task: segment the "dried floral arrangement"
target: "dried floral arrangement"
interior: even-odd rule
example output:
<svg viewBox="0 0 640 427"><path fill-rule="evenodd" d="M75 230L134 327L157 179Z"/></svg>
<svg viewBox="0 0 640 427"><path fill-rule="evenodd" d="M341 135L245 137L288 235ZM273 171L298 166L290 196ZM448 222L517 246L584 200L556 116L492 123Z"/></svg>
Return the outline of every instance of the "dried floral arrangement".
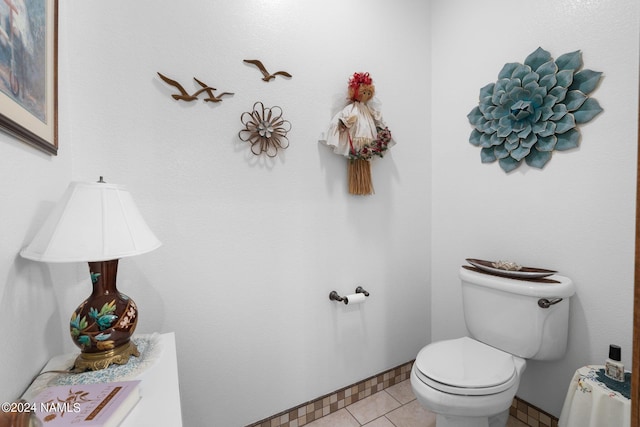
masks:
<svg viewBox="0 0 640 427"><path fill-rule="evenodd" d="M348 188L350 194L359 195L369 195L374 193L370 167L370 161L376 157L382 157L395 143L390 132L383 119L379 107L379 103L374 99L375 89L371 76L367 73L356 72L350 78L348 84L348 104L333 117L325 138L320 141L332 148L335 153L344 156L348 159Z"/></svg>

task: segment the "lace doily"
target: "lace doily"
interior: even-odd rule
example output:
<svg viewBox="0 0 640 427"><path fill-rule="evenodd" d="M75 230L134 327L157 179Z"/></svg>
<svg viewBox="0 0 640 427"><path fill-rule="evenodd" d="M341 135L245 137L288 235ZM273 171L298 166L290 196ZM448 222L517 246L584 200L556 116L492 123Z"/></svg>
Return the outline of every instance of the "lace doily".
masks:
<svg viewBox="0 0 640 427"><path fill-rule="evenodd" d="M62 374L50 379L48 386L59 385L70 385L100 383L129 380L134 378L155 362L161 350L159 335L157 333L149 335L144 335L133 337L132 340L136 345L140 353L140 357L131 356L127 364L123 365L113 364L105 369L94 371L89 371L77 374Z"/></svg>
<svg viewBox="0 0 640 427"><path fill-rule="evenodd" d="M35 378L30 386L24 394L23 398L32 398L45 388L58 385L72 385L97 383L132 380L149 367L154 364L160 355L162 350L162 346L159 333L144 335L137 335L131 339L136 345L140 353L139 357L131 356L126 365L120 365L114 364L105 369L94 371L89 371L77 374L72 373L44 372ZM68 359L64 361L64 365L71 369L78 354L69 354Z"/></svg>

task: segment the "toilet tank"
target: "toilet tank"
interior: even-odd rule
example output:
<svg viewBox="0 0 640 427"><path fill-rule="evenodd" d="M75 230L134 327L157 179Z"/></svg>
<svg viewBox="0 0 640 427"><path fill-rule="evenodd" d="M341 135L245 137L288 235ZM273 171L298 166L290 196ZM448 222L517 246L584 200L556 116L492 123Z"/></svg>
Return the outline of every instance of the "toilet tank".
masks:
<svg viewBox="0 0 640 427"><path fill-rule="evenodd" d="M532 281L507 278L478 272L465 266L460 269L459 275L461 280L464 317L470 335L477 340L525 359L550 360L561 358L566 352L570 298L575 292L575 286L569 278L557 275L546 277L547 281ZM552 300L562 300L543 309L538 302L542 299Z"/></svg>

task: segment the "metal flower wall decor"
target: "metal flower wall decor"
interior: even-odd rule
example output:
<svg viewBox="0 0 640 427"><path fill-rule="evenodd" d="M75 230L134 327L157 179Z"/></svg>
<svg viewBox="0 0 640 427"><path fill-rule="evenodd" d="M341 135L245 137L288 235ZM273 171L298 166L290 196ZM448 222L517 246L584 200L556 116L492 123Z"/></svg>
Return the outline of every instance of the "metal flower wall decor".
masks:
<svg viewBox="0 0 640 427"><path fill-rule="evenodd" d="M239 138L243 141L251 143L251 152L257 156L264 152L268 157L276 157L278 149L286 149L289 145L289 141L286 135L291 128L290 122L282 118L282 109L277 106L267 108L260 102L256 102L253 107L253 111L249 112L244 112L241 116L241 121L245 127L239 133Z"/></svg>
<svg viewBox="0 0 640 427"><path fill-rule="evenodd" d="M500 167L507 173L520 166L523 160L531 167L542 169L550 159L554 150L563 151L579 146L580 135L577 125L588 122L603 111L597 100L588 96L598 85L602 77L602 73L583 68L582 52L578 51L567 53L554 60L550 53L539 47L525 59L524 63L507 63L501 70L495 83L491 83L480 89L479 104L466 116L474 128L469 139L470 143L481 148L481 163L490 163L498 160Z"/></svg>

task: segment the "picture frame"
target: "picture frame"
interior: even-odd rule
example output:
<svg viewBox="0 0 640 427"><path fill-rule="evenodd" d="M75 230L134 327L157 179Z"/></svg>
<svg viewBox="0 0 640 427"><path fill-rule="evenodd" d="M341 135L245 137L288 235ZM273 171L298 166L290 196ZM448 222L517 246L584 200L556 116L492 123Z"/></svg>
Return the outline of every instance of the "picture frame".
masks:
<svg viewBox="0 0 640 427"><path fill-rule="evenodd" d="M58 149L57 75L58 55L58 0L0 0L0 130L51 155L57 155Z"/></svg>

